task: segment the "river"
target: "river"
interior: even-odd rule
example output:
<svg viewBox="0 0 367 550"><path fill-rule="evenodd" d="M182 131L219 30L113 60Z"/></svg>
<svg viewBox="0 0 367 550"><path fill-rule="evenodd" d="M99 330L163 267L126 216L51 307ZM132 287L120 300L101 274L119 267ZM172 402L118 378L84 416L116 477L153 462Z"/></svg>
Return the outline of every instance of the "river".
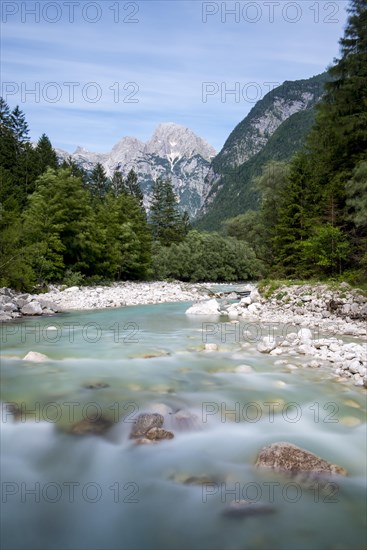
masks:
<svg viewBox="0 0 367 550"><path fill-rule="evenodd" d="M279 357L260 354L253 339L233 331L236 324L218 325L218 320L186 316L187 302L63 314L50 318L34 318L2 326L1 402L23 404L25 411L16 421L3 404L1 432L1 477L2 483L1 550L218 550L322 550L361 549L365 547L366 485L366 390L337 382L324 370L303 368L301 359L294 357L295 369L279 362ZM276 441L289 441L347 469L349 476L337 480L326 490L304 488L299 481L253 467L260 448ZM174 433L174 439L149 445L138 445L128 437L136 415L148 411L166 411L164 427ZM70 425L96 413L115 419L113 428L102 436L69 434ZM272 504L273 514L238 518L226 517L222 512L234 498ZM37 364L19 359L31 350L46 354L50 360ZM217 342L220 351L203 352L204 342Z"/></svg>

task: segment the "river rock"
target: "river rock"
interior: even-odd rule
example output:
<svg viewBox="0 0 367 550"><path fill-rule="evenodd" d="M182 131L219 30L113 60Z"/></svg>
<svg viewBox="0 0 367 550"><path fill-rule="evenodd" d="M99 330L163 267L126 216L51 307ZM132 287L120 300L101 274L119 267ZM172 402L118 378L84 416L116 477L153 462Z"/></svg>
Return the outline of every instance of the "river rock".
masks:
<svg viewBox="0 0 367 550"><path fill-rule="evenodd" d="M12 302L8 302L3 305L3 310L6 312L14 312L18 310L18 306L14 303Z"/></svg>
<svg viewBox="0 0 367 550"><path fill-rule="evenodd" d="M234 500L228 505L224 509L222 513L225 517L237 519L249 517L265 515L272 514L276 512L276 508L268 504L253 501L249 500L242 500L238 501Z"/></svg>
<svg viewBox="0 0 367 550"><path fill-rule="evenodd" d="M133 426L130 434L130 438L134 439L146 436L147 432L153 428L160 428L163 426L164 418L161 414L155 413L143 413L138 416Z"/></svg>
<svg viewBox="0 0 367 550"><path fill-rule="evenodd" d="M49 358L44 354L37 352L31 351L26 354L26 356L22 359L25 361L29 361L39 363L44 362L49 360Z"/></svg>
<svg viewBox="0 0 367 550"><path fill-rule="evenodd" d="M110 385L106 383L102 382L90 382L92 383L87 383L83 385L83 388L88 389L103 389L109 387L110 387Z"/></svg>
<svg viewBox="0 0 367 550"><path fill-rule="evenodd" d="M206 343L205 346L205 351L218 351L218 345L214 343Z"/></svg>
<svg viewBox="0 0 367 550"><path fill-rule="evenodd" d="M277 442L263 448L260 452L255 463L258 468L270 468L279 471L290 472L294 473L301 472L308 472L316 474L322 474L331 475L329 474L347 475L347 471L339 465L332 464L308 451L287 442Z"/></svg>
<svg viewBox="0 0 367 550"><path fill-rule="evenodd" d="M9 314L5 313L1 311L0 312L0 322L3 322L12 320L13 317Z"/></svg>
<svg viewBox="0 0 367 550"><path fill-rule="evenodd" d="M198 416L188 410L181 409L173 415L172 420L174 424L175 429L182 430L197 430L202 427Z"/></svg>
<svg viewBox="0 0 367 550"><path fill-rule="evenodd" d="M59 310L57 305L52 301L48 299L46 299L40 298L39 301L40 304L43 309L51 310L52 312L57 313Z"/></svg>
<svg viewBox="0 0 367 550"><path fill-rule="evenodd" d="M153 427L146 432L145 437L146 438L154 441L159 440L170 439L174 438L174 434L173 433L162 428L157 427Z"/></svg>
<svg viewBox="0 0 367 550"><path fill-rule="evenodd" d="M197 303L193 305L185 311L187 315L220 315L219 303L216 299L212 299L206 301Z"/></svg>
<svg viewBox="0 0 367 550"><path fill-rule="evenodd" d="M307 343L307 344L311 343L313 337L312 334L311 330L307 328L301 328L298 332L298 337L301 343Z"/></svg>
<svg viewBox="0 0 367 550"><path fill-rule="evenodd" d="M272 350L276 348L277 344L277 343L275 338L270 336L265 336L262 341L258 343L257 348L258 351L262 353L270 353Z"/></svg>
<svg viewBox="0 0 367 550"><path fill-rule="evenodd" d="M42 308L40 303L36 301L33 301L28 303L21 308L21 312L25 315L41 315L42 313Z"/></svg>
<svg viewBox="0 0 367 550"><path fill-rule="evenodd" d="M261 301L261 297L257 288L254 288L250 293L250 298L252 303L256 302L260 302Z"/></svg>
<svg viewBox="0 0 367 550"><path fill-rule="evenodd" d="M111 428L113 424L112 420L102 416L98 416L98 417L90 419L84 419L80 421L75 424L70 428L69 433L77 435L101 435Z"/></svg>

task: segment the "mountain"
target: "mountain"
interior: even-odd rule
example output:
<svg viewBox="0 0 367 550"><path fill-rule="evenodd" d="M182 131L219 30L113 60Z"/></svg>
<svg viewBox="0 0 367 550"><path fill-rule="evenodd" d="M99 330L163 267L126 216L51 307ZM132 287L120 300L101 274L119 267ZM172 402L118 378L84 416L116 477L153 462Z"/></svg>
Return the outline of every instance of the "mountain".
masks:
<svg viewBox="0 0 367 550"><path fill-rule="evenodd" d="M210 163L216 153L215 149L189 129L173 123L163 123L158 126L150 140L144 143L133 137L124 137L113 147L110 153L106 154L94 153L79 147L71 155L65 151L58 149L56 151L60 160L71 157L75 162L90 172L97 162L101 163L110 177L115 170L119 170L126 176L131 168L137 173L140 186L144 194L144 205L149 208L152 184L158 177L171 178L174 188L179 200L180 208L187 211L192 218L196 216L210 188L205 179L209 169Z"/></svg>
<svg viewBox="0 0 367 550"><path fill-rule="evenodd" d="M288 160L303 146L314 121L316 105L322 97L325 83L329 77L326 72L306 80L288 81L271 91L258 102L242 122L237 125L228 138L219 154L212 161L205 183L210 189L203 201L196 226L201 229L215 230L220 228L220 222L227 218L237 215L249 209L256 208L258 198L251 186L251 180L260 174L264 164L270 160Z"/></svg>

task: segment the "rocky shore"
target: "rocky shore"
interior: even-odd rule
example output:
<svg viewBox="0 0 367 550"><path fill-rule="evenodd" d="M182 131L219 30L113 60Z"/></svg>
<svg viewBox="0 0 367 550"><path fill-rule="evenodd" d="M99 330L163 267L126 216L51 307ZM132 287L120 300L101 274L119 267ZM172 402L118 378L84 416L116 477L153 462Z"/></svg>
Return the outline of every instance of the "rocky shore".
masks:
<svg viewBox="0 0 367 550"><path fill-rule="evenodd" d="M53 286L49 286L49 292L43 294L17 293L7 288L0 289L0 322L10 321L22 317L40 315L52 315L56 313L71 310L88 310L150 304L189 301L196 301L208 298L208 293L202 285L196 285L178 282L156 282L142 283L125 282L123 283L115 283L110 286L79 287L75 286L67 288Z"/></svg>
<svg viewBox="0 0 367 550"><path fill-rule="evenodd" d="M345 283L333 287L327 284L283 285L276 288L263 286L260 292L254 284L243 285L241 293L236 292L236 285L233 292L215 293L206 285L177 282L159 282L139 283L125 282L104 286L63 288L52 286L48 293L35 295L26 293L18 294L7 288L0 289L0 321L10 321L23 317L39 315L48 315L71 310L88 310L170 302L191 301L195 303L186 311L191 315L221 316L221 322L244 323L255 323L269 328L269 334L259 339L256 346L259 352L279 356L284 364L294 364L294 356L303 356L311 368L329 366L340 380L351 379L355 385L367 387L367 352L366 348L367 320L367 295ZM350 337L350 341L344 341L341 337ZM207 344L215 350L216 344Z"/></svg>
<svg viewBox="0 0 367 550"><path fill-rule="evenodd" d="M186 313L192 315L226 316L233 323L242 323L250 328L254 323L259 327L267 327L268 335L257 338L257 350L262 353L283 357L280 362L293 366L296 356L302 356L307 360L306 365L312 368L330 367L339 380L351 379L355 385L367 387L367 298L363 292L352 288L346 283L342 283L334 289L329 285L303 285L281 286L273 291L265 287L260 294L256 286L248 287L250 294L236 302L228 303L217 300L223 296L218 294L212 299L206 302L194 304ZM358 337L358 341L345 342L340 336ZM232 293L227 297L236 300L236 294Z"/></svg>

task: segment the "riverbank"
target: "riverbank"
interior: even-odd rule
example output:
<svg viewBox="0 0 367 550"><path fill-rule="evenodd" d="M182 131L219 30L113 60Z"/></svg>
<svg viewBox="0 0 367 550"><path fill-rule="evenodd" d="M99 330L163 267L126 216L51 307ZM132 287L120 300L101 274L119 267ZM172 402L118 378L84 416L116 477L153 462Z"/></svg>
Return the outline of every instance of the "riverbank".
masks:
<svg viewBox="0 0 367 550"><path fill-rule="evenodd" d="M30 294L18 294L8 289L0 289L0 321L10 321L24 317L43 315L51 316L57 313L75 310L97 310L142 305L182 302L195 302L188 312L212 320L216 316L221 323L239 323L242 328L247 326L246 339L256 339L257 352L279 356L279 362L294 368L294 363L301 360L303 365L313 368L327 367L340 382L349 380L356 385L367 387L367 352L366 348L367 320L367 297L364 292L353 288L347 282L339 285L319 284L282 284L277 287L274 283L257 286L253 284L237 285L226 285L226 292L218 285L171 282L122 282L107 286L79 287L75 286L67 288L51 286L48 293L38 295ZM207 345L216 348L216 343L212 342ZM256 334L251 333L256 326L258 330Z"/></svg>
<svg viewBox="0 0 367 550"><path fill-rule="evenodd" d="M0 322L10 321L24 317L43 315L54 315L55 313L73 310L88 310L123 307L142 305L191 301L198 301L208 299L209 294L204 285L200 285L178 282L123 282L105 286L89 286L81 287L75 286L67 288L50 285L49 292L42 294L19 293L7 288L0 289Z"/></svg>
<svg viewBox="0 0 367 550"><path fill-rule="evenodd" d="M256 341L259 353L279 356L279 363L294 368L299 368L294 363L301 359L304 366L313 368L328 367L340 383L350 379L355 385L367 387L367 349L366 345L367 323L367 298L363 291L350 287L346 282L336 286L317 284L282 285L277 288L272 285L263 287L261 294L255 286L249 296L242 298L239 302L226 305L214 299L204 303L195 305L187 311L188 314L227 315L231 322L240 324L241 330L236 330L246 341Z"/></svg>
<svg viewBox="0 0 367 550"><path fill-rule="evenodd" d="M367 335L367 297L364 292L353 288L347 283L342 283L336 287L326 284L281 285L277 288L271 285L261 287L260 293L255 284L247 284L241 285L242 294L238 291L239 285L232 284L226 285L230 290L233 286L233 292L215 292L216 284L154 281L156 282L130 282L114 283L108 286L65 287L50 285L49 292L41 294L18 293L7 288L0 289L0 321L10 321L18 318L39 315L47 315L74 310L87 310L180 302L201 302L214 297L220 301L214 311L231 319L243 317L265 323L269 322L295 325L321 330L327 333L363 337ZM243 290L247 291L248 296L243 297Z"/></svg>

